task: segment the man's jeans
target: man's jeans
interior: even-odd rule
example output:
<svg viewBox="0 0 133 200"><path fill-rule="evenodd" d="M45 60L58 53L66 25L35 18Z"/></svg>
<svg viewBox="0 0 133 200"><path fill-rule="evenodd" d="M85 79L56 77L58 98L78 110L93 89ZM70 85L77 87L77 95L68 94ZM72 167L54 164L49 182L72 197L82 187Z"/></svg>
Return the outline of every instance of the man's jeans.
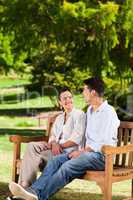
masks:
<svg viewBox="0 0 133 200"><path fill-rule="evenodd" d="M56 156L51 160L49 161L44 170L42 174L37 181L35 181L29 189L33 190L37 195L39 200L47 200L50 196L70 182L75 178L78 178L85 174L86 170L104 170L105 163L103 154L96 152L87 152L82 154L78 157L73 159L69 159L67 154L63 154L58 156Z"/></svg>

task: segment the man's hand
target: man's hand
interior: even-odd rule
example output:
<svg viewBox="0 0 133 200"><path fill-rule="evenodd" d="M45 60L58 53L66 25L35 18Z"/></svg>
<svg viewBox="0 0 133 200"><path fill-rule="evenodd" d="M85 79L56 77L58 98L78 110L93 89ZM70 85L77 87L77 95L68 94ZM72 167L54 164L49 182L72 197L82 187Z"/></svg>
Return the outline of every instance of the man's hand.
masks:
<svg viewBox="0 0 133 200"><path fill-rule="evenodd" d="M67 156L70 158L70 159L79 157L82 152L83 151L74 151L72 152Z"/></svg>
<svg viewBox="0 0 133 200"><path fill-rule="evenodd" d="M53 143L52 144L52 148L51 149L52 153L54 156L57 155L61 154L63 151L62 147L57 143L55 142Z"/></svg>

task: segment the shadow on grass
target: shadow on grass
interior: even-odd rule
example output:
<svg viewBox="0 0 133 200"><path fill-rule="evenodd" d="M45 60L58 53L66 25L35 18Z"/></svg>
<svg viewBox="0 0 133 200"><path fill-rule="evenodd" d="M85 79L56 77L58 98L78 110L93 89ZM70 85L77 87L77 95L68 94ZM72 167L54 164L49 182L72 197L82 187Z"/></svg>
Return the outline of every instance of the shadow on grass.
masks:
<svg viewBox="0 0 133 200"><path fill-rule="evenodd" d="M23 128L23 126L20 130L20 128L0 128L0 136L7 135L7 134L10 135L14 135L29 136L40 136L44 135L46 131L42 129L43 130L36 129L38 128L34 129L35 128L31 129L33 128L27 129L29 128Z"/></svg>
<svg viewBox="0 0 133 200"><path fill-rule="evenodd" d="M7 104L14 104L28 100L32 100L37 98L40 97L49 97L52 103L54 104L58 103L56 102L58 94L58 93L56 89L51 87L46 88L45 86L45 88L41 88L40 92L39 90L33 91L27 91L27 90L24 92L17 92L17 90L14 94L13 90L11 94L10 92L6 94L4 94L4 91L1 95L0 93L0 104L4 103L3 102Z"/></svg>
<svg viewBox="0 0 133 200"><path fill-rule="evenodd" d="M80 191L80 189L75 191L73 189L67 188L65 188L63 189L52 197L49 199L52 200L76 200L74 199L79 200L103 200L103 195L101 194L97 194L97 190L96 193L91 193L88 191L89 192ZM127 198L127 197L119 195L113 195L113 196L112 200L122 200Z"/></svg>
<svg viewBox="0 0 133 200"><path fill-rule="evenodd" d="M4 109L0 108L0 116L15 116L13 117L17 116L21 116L19 117L26 116L30 116L28 117L32 116L35 116L40 113L43 112L55 111L58 110L56 107L42 107L44 108L36 107L32 108L34 107L28 107L26 108L10 108Z"/></svg>
<svg viewBox="0 0 133 200"><path fill-rule="evenodd" d="M76 200L74 199L79 200L102 200L102 196L101 194L86 192L80 191L80 189L75 191L73 189L67 188L62 189L60 192L59 192L54 195L54 196L49 199L52 200ZM4 200L6 197L10 195L10 193L8 187L8 183L6 183L0 182L0 200ZM112 200L122 200L127 197L121 196L113 196Z"/></svg>
<svg viewBox="0 0 133 200"><path fill-rule="evenodd" d="M8 187L8 183L6 183L0 182L0 200L2 200L6 198L6 197L10 195L10 193Z"/></svg>

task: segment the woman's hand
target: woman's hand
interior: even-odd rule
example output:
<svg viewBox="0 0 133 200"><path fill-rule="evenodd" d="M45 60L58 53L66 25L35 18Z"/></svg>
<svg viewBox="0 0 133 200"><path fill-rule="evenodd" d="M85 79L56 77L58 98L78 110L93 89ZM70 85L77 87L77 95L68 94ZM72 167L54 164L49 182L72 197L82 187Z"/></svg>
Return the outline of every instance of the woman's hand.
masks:
<svg viewBox="0 0 133 200"><path fill-rule="evenodd" d="M57 143L55 142L53 143L52 144L52 148L51 149L52 153L54 156L57 155L61 154L63 151L62 147Z"/></svg>
<svg viewBox="0 0 133 200"><path fill-rule="evenodd" d="M37 153L39 153L48 149L48 143L46 142L38 142L37 148L36 149Z"/></svg>
<svg viewBox="0 0 133 200"><path fill-rule="evenodd" d="M48 149L52 149L52 143L51 142L47 144Z"/></svg>

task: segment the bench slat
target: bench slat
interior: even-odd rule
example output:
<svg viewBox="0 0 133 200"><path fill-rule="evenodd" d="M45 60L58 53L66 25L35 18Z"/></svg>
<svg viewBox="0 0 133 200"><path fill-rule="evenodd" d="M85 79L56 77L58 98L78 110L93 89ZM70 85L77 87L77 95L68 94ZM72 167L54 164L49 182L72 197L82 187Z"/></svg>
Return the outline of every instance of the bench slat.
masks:
<svg viewBox="0 0 133 200"><path fill-rule="evenodd" d="M127 145L129 140L129 129L126 128L124 132L124 136L123 140L124 138L123 145ZM126 164L126 159L127 155L125 152L122 156L122 166L124 167Z"/></svg>
<svg viewBox="0 0 133 200"><path fill-rule="evenodd" d="M128 165L129 167L133 166L133 152L130 152L129 155ZM133 144L133 128L131 131L131 144Z"/></svg>

